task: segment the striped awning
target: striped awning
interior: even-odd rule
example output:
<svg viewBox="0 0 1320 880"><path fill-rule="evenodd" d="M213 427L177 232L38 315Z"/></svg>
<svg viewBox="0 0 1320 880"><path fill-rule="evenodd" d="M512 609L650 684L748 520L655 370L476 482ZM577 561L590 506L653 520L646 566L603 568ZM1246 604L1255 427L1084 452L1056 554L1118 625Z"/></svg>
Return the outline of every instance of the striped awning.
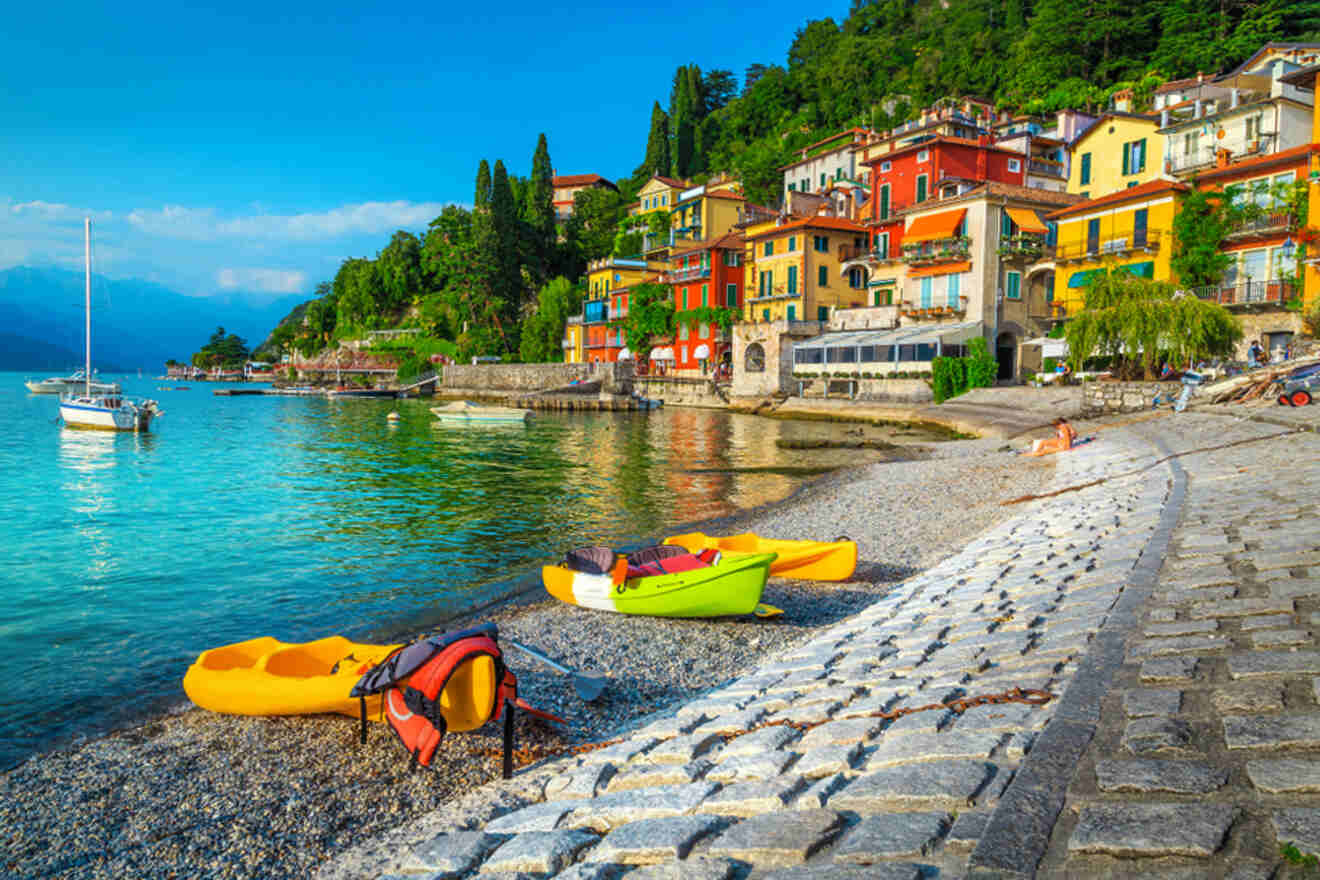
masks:
<svg viewBox="0 0 1320 880"><path fill-rule="evenodd" d="M948 238L954 236L966 213L966 209L958 209L930 215L914 218L903 233L903 244Z"/></svg>
<svg viewBox="0 0 1320 880"><path fill-rule="evenodd" d="M1022 231L1046 235L1048 228L1039 218L1035 212L1027 209L1011 207L1006 207L1007 212L1013 221Z"/></svg>

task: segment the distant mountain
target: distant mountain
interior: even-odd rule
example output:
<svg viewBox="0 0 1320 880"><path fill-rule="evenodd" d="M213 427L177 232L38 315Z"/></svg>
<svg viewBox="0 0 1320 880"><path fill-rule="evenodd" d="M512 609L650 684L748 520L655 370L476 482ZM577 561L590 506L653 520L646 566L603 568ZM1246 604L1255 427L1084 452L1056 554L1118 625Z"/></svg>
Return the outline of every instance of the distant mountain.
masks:
<svg viewBox="0 0 1320 880"><path fill-rule="evenodd" d="M142 368L158 372L166 359L186 360L205 343L219 325L243 338L254 349L289 311L307 297L295 295L273 300L247 292L227 293L213 298L189 297L154 283L136 279L112 280L94 274L92 285L92 350L94 366L105 371ZM83 362L84 280L82 273L51 268L18 267L0 272L0 323L13 340L0 338L5 349L0 368L19 369L58 368Z"/></svg>

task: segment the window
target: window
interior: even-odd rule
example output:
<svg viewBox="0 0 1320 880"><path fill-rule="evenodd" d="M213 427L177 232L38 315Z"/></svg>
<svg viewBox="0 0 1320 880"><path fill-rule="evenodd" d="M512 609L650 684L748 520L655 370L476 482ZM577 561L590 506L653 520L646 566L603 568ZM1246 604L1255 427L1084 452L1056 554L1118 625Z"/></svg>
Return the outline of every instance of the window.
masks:
<svg viewBox="0 0 1320 880"><path fill-rule="evenodd" d="M823 287L828 287L829 269L825 266L820 266L818 269L818 286Z"/></svg>
<svg viewBox="0 0 1320 880"><path fill-rule="evenodd" d="M1134 216L1133 248L1144 248L1147 244L1148 210L1143 208L1135 211Z"/></svg>
<svg viewBox="0 0 1320 880"><path fill-rule="evenodd" d="M883 220L888 218L890 214L890 185L886 183L880 187L879 196L877 204L877 219Z"/></svg>
<svg viewBox="0 0 1320 880"><path fill-rule="evenodd" d="M820 188L824 188L826 186L827 176L823 171L819 176Z"/></svg>
<svg viewBox="0 0 1320 880"><path fill-rule="evenodd" d="M800 186L800 190L803 192L808 192L810 188L809 185L809 180L806 178L802 178Z"/></svg>
<svg viewBox="0 0 1320 880"><path fill-rule="evenodd" d="M1122 171L1124 175L1140 173L1145 170L1146 152L1146 139L1142 139L1124 144L1123 151L1123 164Z"/></svg>
<svg viewBox="0 0 1320 880"><path fill-rule="evenodd" d="M929 160L929 150L922 150L918 152L916 160L919 163L923 163Z"/></svg>
<svg viewBox="0 0 1320 880"><path fill-rule="evenodd" d="M855 290L865 288L865 271L859 267L854 267L849 270L849 287Z"/></svg>
<svg viewBox="0 0 1320 880"><path fill-rule="evenodd" d="M768 241L764 243L763 250L763 256L772 256L774 252L773 243L772 241Z"/></svg>
<svg viewBox="0 0 1320 880"><path fill-rule="evenodd" d="M1083 191L1079 193L1080 197L1084 199L1090 199L1089 191Z"/></svg>
<svg viewBox="0 0 1320 880"><path fill-rule="evenodd" d="M665 195L661 197L661 205L667 205L667 195Z"/></svg>
<svg viewBox="0 0 1320 880"><path fill-rule="evenodd" d="M1088 221L1087 228L1087 254L1095 254L1099 249L1099 232L1100 222L1099 218L1095 218Z"/></svg>
<svg viewBox="0 0 1320 880"><path fill-rule="evenodd" d="M643 210L649 210L650 206L650 199L646 197L643 201Z"/></svg>
<svg viewBox="0 0 1320 880"><path fill-rule="evenodd" d="M682 310L686 311L688 308L688 292L687 288L682 288Z"/></svg>
<svg viewBox="0 0 1320 880"><path fill-rule="evenodd" d="M829 317L829 308L826 306L818 306L817 311L817 320L823 322L828 321Z"/></svg>
<svg viewBox="0 0 1320 880"><path fill-rule="evenodd" d="M1260 138L1262 127L1262 116L1258 114L1245 119L1245 139L1249 143Z"/></svg>
<svg viewBox="0 0 1320 880"><path fill-rule="evenodd" d="M1008 239L1013 237L1015 224L1006 209L1001 212L1001 238Z"/></svg>
<svg viewBox="0 0 1320 880"><path fill-rule="evenodd" d="M796 191L796 184L791 182L787 185L788 192L792 192Z"/></svg>
<svg viewBox="0 0 1320 880"><path fill-rule="evenodd" d="M875 234L875 251L878 257L882 259L887 259L889 255L889 248L890 234L887 232Z"/></svg>
<svg viewBox="0 0 1320 880"><path fill-rule="evenodd" d="M771 316L770 309L763 309L763 319L767 322L771 320ZM759 370L754 370L748 365L748 371L763 371L764 368L762 359L762 364ZM750 346L749 348L748 360L750 365Z"/></svg>
<svg viewBox="0 0 1320 880"><path fill-rule="evenodd" d="M1277 280L1286 277L1295 278L1297 266L1295 250L1290 256L1285 256L1282 247L1273 247L1270 253L1271 260L1270 279Z"/></svg>
<svg viewBox="0 0 1320 880"><path fill-rule="evenodd" d="M829 246L828 236L813 236L813 247L816 252L828 253L828 244Z"/></svg>
<svg viewBox="0 0 1320 880"><path fill-rule="evenodd" d="M880 164L880 173L887 173L891 171L892 165L891 161L885 161Z"/></svg>
<svg viewBox="0 0 1320 880"><path fill-rule="evenodd" d="M679 328L679 339L686 341L689 337L689 325L685 323L682 323Z"/></svg>
<svg viewBox="0 0 1320 880"><path fill-rule="evenodd" d="M765 355L764 350L760 343L753 343L749 344L745 352L745 356L744 367L747 372L763 372L765 369ZM769 321L769 311L767 308L764 313L765 320Z"/></svg>
<svg viewBox="0 0 1320 880"><path fill-rule="evenodd" d="M794 321L796 317L796 308L794 304L789 304L787 307L787 320Z"/></svg>
<svg viewBox="0 0 1320 880"><path fill-rule="evenodd" d="M932 299L933 294L932 289L932 279L929 277L920 278L920 303L922 308L931 308L933 304Z"/></svg>
<svg viewBox="0 0 1320 880"><path fill-rule="evenodd" d="M709 338L711 334L711 326L707 324L702 324L698 326L698 336L701 338Z"/></svg>
<svg viewBox="0 0 1320 880"><path fill-rule="evenodd" d="M923 174L916 177L916 187L915 202L921 202L927 199L928 192L928 175Z"/></svg>
<svg viewBox="0 0 1320 880"><path fill-rule="evenodd" d="M708 284L703 284L701 287L701 305L703 308L708 306Z"/></svg>
<svg viewBox="0 0 1320 880"><path fill-rule="evenodd" d="M793 265L788 267L787 292L788 295L796 295L797 291L797 266Z"/></svg>
<svg viewBox="0 0 1320 880"><path fill-rule="evenodd" d="M946 299L947 305L952 308L958 308L960 304L960 274L951 274L947 276Z"/></svg>
<svg viewBox="0 0 1320 880"><path fill-rule="evenodd" d="M1241 272L1247 282L1266 280L1268 273L1268 254L1266 249L1243 252L1243 258Z"/></svg>
<svg viewBox="0 0 1320 880"><path fill-rule="evenodd" d="M1187 157L1193 157L1199 150L1199 146L1200 130L1194 130L1185 133L1183 137L1183 155Z"/></svg>
<svg viewBox="0 0 1320 880"><path fill-rule="evenodd" d="M725 305L731 307L736 306L737 294L737 284L730 283L726 285L726 300Z"/></svg>
<svg viewBox="0 0 1320 880"><path fill-rule="evenodd" d="M791 253L796 251L796 237L791 235L788 239L787 251Z"/></svg>
<svg viewBox="0 0 1320 880"><path fill-rule="evenodd" d="M1010 173L1021 173L1021 160L1011 158L1007 160L1007 168Z"/></svg>
<svg viewBox="0 0 1320 880"><path fill-rule="evenodd" d="M1006 276L1005 291L1005 295L1007 299L1016 300L1021 300L1021 276L1019 272L1009 271Z"/></svg>
<svg viewBox="0 0 1320 880"><path fill-rule="evenodd" d="M1085 186L1091 183L1092 154L1088 152L1081 155L1080 175L1079 184Z"/></svg>
<svg viewBox="0 0 1320 880"><path fill-rule="evenodd" d="M725 266L732 267L739 265L739 254L735 251L727 250L723 252L723 262Z"/></svg>

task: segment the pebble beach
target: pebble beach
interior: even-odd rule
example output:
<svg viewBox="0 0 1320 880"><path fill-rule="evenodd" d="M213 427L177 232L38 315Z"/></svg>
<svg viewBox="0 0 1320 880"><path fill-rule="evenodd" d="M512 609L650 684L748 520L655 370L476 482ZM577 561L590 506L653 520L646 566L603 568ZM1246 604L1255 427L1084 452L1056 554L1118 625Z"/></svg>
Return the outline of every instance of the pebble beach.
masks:
<svg viewBox="0 0 1320 880"><path fill-rule="evenodd" d="M414 770L388 728L373 723L366 745L359 744L357 721L337 716L258 718L222 716L187 706L131 729L35 757L0 776L0 872L12 877L304 877L342 851L468 798L498 799L498 790L518 781L499 782L498 726L445 738L431 770ZM780 618L694 621L635 618L567 607L534 592L458 624L494 620L503 635L530 644L584 673L609 677L605 693L592 705L577 699L569 678L510 648L505 652L528 702L568 719L567 730L520 718L518 740L533 757L623 734L681 702L695 698L872 604L896 584L956 553L976 536L1012 514L1001 502L1048 486L1054 463L1006 453L1000 440L941 443L927 458L844 469L812 481L784 502L707 525L712 532L751 529L775 537L827 539L846 534L859 543L859 567L852 583L826 584L771 579L762 600L785 611Z"/></svg>

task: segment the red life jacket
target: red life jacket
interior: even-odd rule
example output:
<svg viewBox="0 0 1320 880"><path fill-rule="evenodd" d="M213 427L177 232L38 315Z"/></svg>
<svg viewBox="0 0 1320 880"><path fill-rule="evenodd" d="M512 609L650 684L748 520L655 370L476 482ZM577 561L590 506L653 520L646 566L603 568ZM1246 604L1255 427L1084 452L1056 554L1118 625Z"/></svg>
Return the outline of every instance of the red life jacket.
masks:
<svg viewBox="0 0 1320 880"><path fill-rule="evenodd" d="M543 718L566 724L560 717L532 708L517 696L517 679L504 663L495 624L485 625L426 639L403 646L363 675L349 694L360 699L362 728L361 741L366 742L367 696L381 694L380 713L417 764L427 767L446 732L474 730L492 719L504 718L504 777L512 776L513 727L515 706Z"/></svg>

